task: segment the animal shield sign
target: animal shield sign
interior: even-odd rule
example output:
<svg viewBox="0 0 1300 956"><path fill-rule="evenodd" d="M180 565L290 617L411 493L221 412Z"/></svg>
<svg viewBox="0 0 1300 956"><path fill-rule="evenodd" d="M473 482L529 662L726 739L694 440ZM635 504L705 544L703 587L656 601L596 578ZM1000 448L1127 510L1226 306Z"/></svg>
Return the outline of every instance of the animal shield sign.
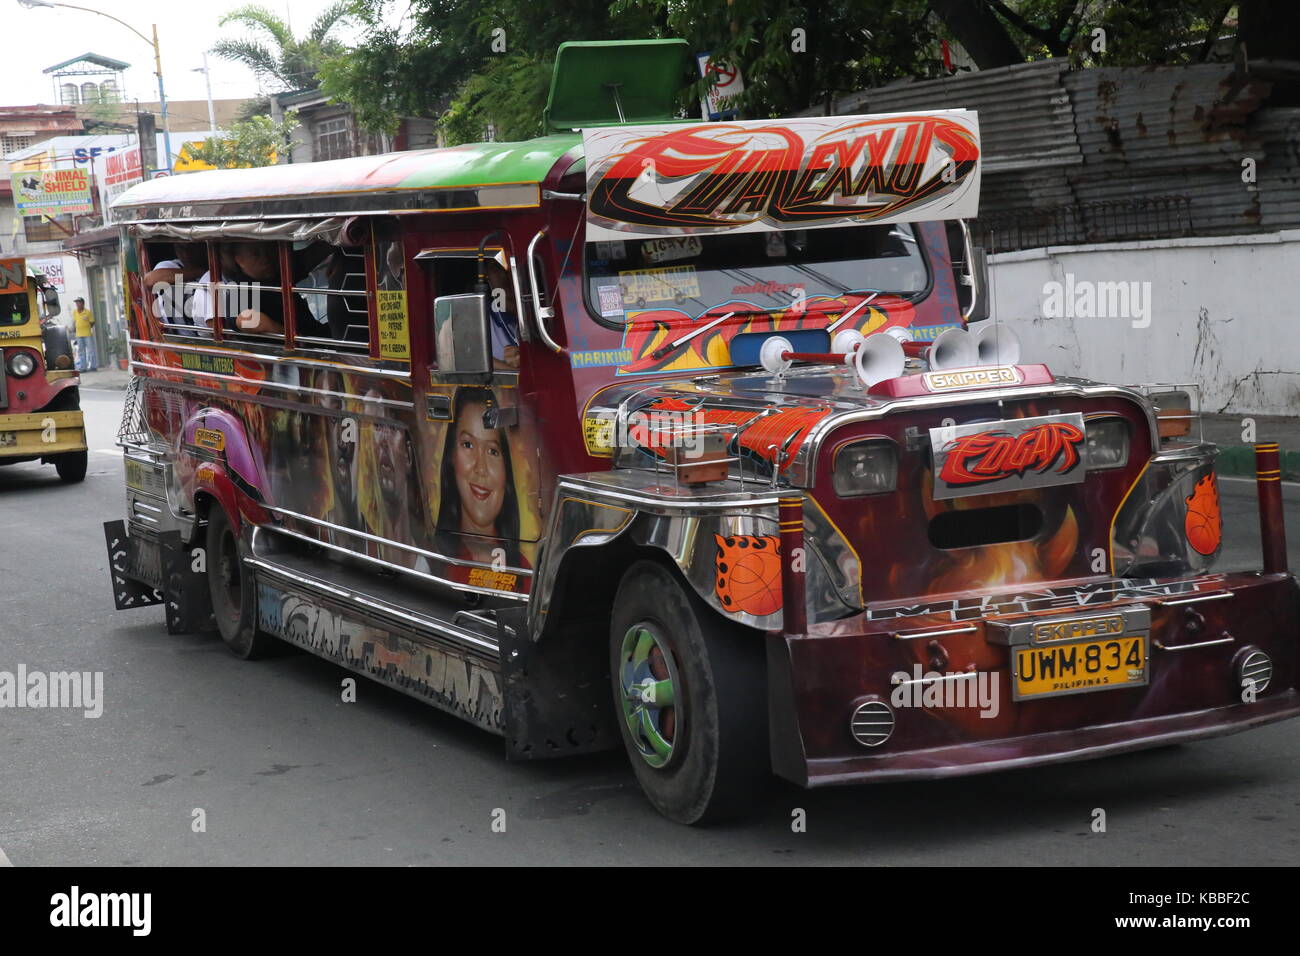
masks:
<svg viewBox="0 0 1300 956"><path fill-rule="evenodd" d="M1087 468L1085 432L1082 414L1070 414L979 423L929 429L934 461L934 499L941 499L1082 482Z"/></svg>

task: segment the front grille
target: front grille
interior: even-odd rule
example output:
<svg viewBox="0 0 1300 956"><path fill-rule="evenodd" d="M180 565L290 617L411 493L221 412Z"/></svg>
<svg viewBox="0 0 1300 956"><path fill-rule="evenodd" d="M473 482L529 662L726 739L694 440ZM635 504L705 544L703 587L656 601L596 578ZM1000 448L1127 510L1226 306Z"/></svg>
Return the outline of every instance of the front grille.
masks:
<svg viewBox="0 0 1300 956"><path fill-rule="evenodd" d="M866 747L876 747L886 742L892 734L895 724L893 711L884 701L872 700L859 705L853 712L851 720L851 732L856 741Z"/></svg>

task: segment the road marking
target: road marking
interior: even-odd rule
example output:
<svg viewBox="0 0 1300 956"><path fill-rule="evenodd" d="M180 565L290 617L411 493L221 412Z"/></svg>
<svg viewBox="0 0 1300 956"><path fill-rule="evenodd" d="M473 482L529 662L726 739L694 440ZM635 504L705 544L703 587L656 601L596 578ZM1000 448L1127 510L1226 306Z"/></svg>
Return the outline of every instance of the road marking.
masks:
<svg viewBox="0 0 1300 956"><path fill-rule="evenodd" d="M13 867L12 863L3 851L3 848L0 848L0 867Z"/></svg>

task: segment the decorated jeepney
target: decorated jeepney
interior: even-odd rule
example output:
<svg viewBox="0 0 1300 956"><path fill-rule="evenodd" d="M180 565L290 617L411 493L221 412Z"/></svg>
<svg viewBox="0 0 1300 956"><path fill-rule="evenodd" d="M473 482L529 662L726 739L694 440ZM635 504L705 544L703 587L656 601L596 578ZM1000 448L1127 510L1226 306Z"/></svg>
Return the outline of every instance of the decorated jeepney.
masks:
<svg viewBox="0 0 1300 956"><path fill-rule="evenodd" d="M1298 596L1282 540L1275 446L1259 446L1263 570L1216 572L1222 532L1212 446L1199 440L1193 388L1101 383L1059 375L1028 354L987 306L983 268L964 221L979 212L979 119L968 110L700 124L675 116L685 48L674 40L561 46L542 138L261 169L210 172L138 184L115 203L127 262L134 374L119 440L125 452L127 517L105 524L118 608L163 603L171 631L212 628L243 658L287 641L500 734L509 758L531 760L623 746L650 801L671 819L693 824L740 811L771 772L803 786L955 775L1110 754L1236 731L1297 715Z"/></svg>
<svg viewBox="0 0 1300 956"><path fill-rule="evenodd" d="M79 393L80 378L74 367L73 351L67 331L54 320L60 310L58 294L42 273L32 269L24 258L0 258L0 466L32 461L53 464L62 482L79 483L86 475L88 456Z"/></svg>

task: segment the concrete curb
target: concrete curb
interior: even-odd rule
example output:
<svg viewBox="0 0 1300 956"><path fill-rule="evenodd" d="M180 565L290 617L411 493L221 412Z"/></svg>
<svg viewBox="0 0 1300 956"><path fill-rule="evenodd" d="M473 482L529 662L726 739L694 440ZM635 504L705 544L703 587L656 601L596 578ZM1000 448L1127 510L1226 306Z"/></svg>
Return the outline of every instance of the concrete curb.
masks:
<svg viewBox="0 0 1300 956"><path fill-rule="evenodd" d="M1246 445L1222 445L1216 463L1217 472L1222 475L1252 477L1255 473L1255 455L1254 446ZM1283 450L1280 455L1282 476L1283 481L1300 481L1300 452Z"/></svg>

